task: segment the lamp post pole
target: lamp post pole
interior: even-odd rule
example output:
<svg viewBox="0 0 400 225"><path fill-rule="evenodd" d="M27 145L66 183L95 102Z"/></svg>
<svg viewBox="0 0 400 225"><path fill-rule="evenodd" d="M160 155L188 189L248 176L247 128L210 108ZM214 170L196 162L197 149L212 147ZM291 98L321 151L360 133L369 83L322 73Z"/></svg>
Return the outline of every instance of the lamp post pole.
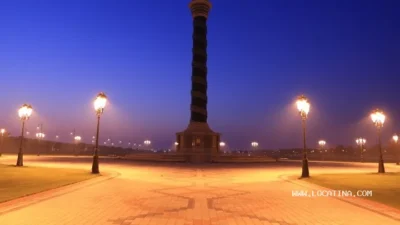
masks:
<svg viewBox="0 0 400 225"><path fill-rule="evenodd" d="M103 93L102 92L98 94L94 102L94 107L96 112L97 118L97 123L96 136L94 153L93 157L92 168L92 172L93 174L97 174L100 172L99 169L99 163L98 144L99 137L100 123L100 118L104 110L107 100L107 96Z"/></svg>
<svg viewBox="0 0 400 225"><path fill-rule="evenodd" d="M380 158L379 159L379 168L378 172L381 173L385 173L385 171L383 157L381 142L381 127L378 127L378 141Z"/></svg>
<svg viewBox="0 0 400 225"><path fill-rule="evenodd" d="M42 140L43 130L43 124L39 124L38 128L39 128L38 143L39 147L38 145L38 149L37 156L40 156L41 138Z"/></svg>
<svg viewBox="0 0 400 225"><path fill-rule="evenodd" d="M306 121L310 108L310 104L308 100L305 96L302 95L297 99L296 104L302 121L303 141L303 146L302 173L301 178L305 178L309 177L309 171L307 154L306 137Z"/></svg>
<svg viewBox="0 0 400 225"><path fill-rule="evenodd" d="M363 147L363 142L362 141L364 140L360 139L361 143L360 144L360 149L361 147L360 152L360 158L361 162L364 162L363 153L364 145Z"/></svg>
<svg viewBox="0 0 400 225"><path fill-rule="evenodd" d="M356 141L357 145L361 146L360 147L360 162L364 162L364 146L365 148L366 139L362 138L358 138Z"/></svg>
<svg viewBox="0 0 400 225"><path fill-rule="evenodd" d="M381 130L385 121L385 116L383 112L381 110L377 109L371 114L371 118L373 122L377 128L378 139L379 153L379 162L378 173L385 173L385 171L383 157L381 142Z"/></svg>
<svg viewBox="0 0 400 225"><path fill-rule="evenodd" d="M18 112L19 116L22 121L22 126L21 133L20 144L19 148L17 161L16 166L21 167L23 166L23 151L22 146L23 148L24 131L25 125L25 121L28 120L32 113L32 108L30 105L24 104L19 110Z"/></svg>
<svg viewBox="0 0 400 225"><path fill-rule="evenodd" d="M303 151L302 168L302 177L309 177L308 159L307 156L306 138L306 117L303 117L302 119L303 137Z"/></svg>
<svg viewBox="0 0 400 225"><path fill-rule="evenodd" d="M19 150L18 155L17 162L16 166L23 166L23 148L22 150L24 135L25 120L22 120L22 126L20 142Z"/></svg>
<svg viewBox="0 0 400 225"><path fill-rule="evenodd" d="M93 160L92 169L92 173L99 173L99 168L98 151L98 142L99 138L100 120L100 114L98 114L97 117L97 126L96 135L95 146Z"/></svg>

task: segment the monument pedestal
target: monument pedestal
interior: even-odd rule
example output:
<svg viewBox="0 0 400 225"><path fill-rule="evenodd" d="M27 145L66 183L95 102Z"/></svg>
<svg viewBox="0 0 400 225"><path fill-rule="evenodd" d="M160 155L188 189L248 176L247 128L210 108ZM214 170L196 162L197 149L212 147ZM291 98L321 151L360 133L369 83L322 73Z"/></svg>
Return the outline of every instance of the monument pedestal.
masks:
<svg viewBox="0 0 400 225"><path fill-rule="evenodd" d="M220 134L215 132L211 130L207 123L199 122L190 122L186 130L183 131L176 134L177 140L177 152L186 156L187 161L193 163L208 163L212 162L212 156L218 154L219 152Z"/></svg>

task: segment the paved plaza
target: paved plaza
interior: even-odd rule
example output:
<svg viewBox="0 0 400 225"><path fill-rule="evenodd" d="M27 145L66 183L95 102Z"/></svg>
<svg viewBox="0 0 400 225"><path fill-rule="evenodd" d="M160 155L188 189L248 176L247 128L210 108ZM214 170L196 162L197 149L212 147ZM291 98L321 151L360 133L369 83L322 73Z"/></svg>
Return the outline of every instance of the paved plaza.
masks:
<svg viewBox="0 0 400 225"><path fill-rule="evenodd" d="M302 185L302 181L286 179L293 175L300 175L300 162L290 162L246 165L224 164L205 165L138 163L115 159L103 159L100 166L102 177L6 203L0 204L0 225L87 225L91 224L118 225L238 225L349 225L357 224L368 225L386 224L384 225L400 224L395 211L392 216L367 207L340 199L331 197L292 197L292 190L305 190L316 187ZM24 165L58 167L70 167L90 169L90 158L76 157L46 157L26 156ZM311 175L318 173L358 172L376 172L376 164L341 163L321 163L310 163ZM15 157L8 156L0 158L0 163L15 163ZM394 166L387 165L387 171L399 170Z"/></svg>

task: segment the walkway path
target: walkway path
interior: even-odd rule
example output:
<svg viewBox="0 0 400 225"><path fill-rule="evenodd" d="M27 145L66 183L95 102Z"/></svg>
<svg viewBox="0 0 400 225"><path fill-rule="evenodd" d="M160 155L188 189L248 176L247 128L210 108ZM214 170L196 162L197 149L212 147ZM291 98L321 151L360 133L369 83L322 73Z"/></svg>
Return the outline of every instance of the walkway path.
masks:
<svg viewBox="0 0 400 225"><path fill-rule="evenodd" d="M400 224L400 221L341 200L329 197L317 197L313 198L299 197L292 197L292 190L307 190L307 188L296 183L286 181L280 177L284 175L298 175L300 166L295 163L285 165L275 164L269 164L265 166L251 166L247 167L231 166L208 166L202 168L177 164L170 165L164 164L158 165L103 162L100 167L103 172L112 172L115 176L105 181L90 185L83 185L79 188L67 187L75 190L60 195L56 195L39 202L32 201L29 205L13 210L4 211L4 204L0 204L0 225L81 225L98 224L110 225L114 224L127 225L198 225L242 225L355 225ZM329 165L316 165L310 168L311 173L357 172L376 171L376 165L366 165L355 167L349 163L344 166L334 166ZM90 162L84 160L69 165L65 162L53 163L45 162L47 157L42 157L43 161L35 161L36 156L26 157L25 165L33 165L90 168ZM14 158L7 158L0 159L0 163L14 162Z"/></svg>

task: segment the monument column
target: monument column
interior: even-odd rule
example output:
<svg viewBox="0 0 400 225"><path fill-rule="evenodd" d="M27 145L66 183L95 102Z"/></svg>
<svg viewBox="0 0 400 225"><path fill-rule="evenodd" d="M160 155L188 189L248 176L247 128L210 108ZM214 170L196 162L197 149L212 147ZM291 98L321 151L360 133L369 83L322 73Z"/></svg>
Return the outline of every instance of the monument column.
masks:
<svg viewBox="0 0 400 225"><path fill-rule="evenodd" d="M192 81L191 104L191 121L198 122L207 123L207 21L208 13L212 5L208 1L202 0L193 0L189 6L191 10L193 18L193 30L192 67Z"/></svg>
<svg viewBox="0 0 400 225"><path fill-rule="evenodd" d="M195 162L211 162L212 156L213 154L217 154L219 150L219 144L220 134L212 131L207 122L208 115L207 106L208 101L207 90L207 22L209 10L211 9L211 3L207 0L192 0L189 5L193 19L193 33L192 64L191 89L190 122L187 128L182 132L177 133L177 152L184 154L187 156L188 161Z"/></svg>

